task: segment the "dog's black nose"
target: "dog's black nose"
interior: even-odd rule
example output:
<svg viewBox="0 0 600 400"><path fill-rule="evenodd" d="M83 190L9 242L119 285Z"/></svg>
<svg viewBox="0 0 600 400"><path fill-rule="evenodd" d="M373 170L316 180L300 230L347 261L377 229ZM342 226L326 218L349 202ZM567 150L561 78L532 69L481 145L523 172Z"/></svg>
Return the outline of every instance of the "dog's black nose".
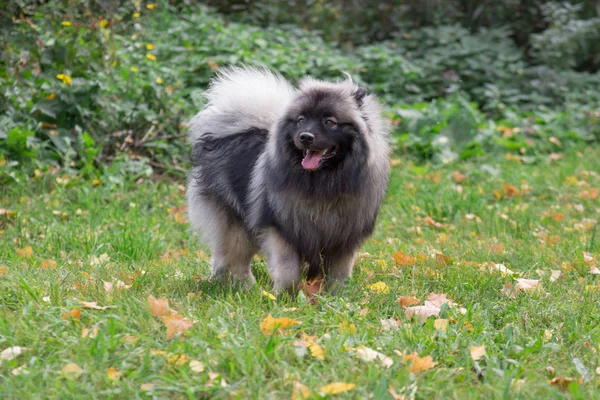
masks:
<svg viewBox="0 0 600 400"><path fill-rule="evenodd" d="M299 138L302 144L310 144L315 141L313 140L315 139L314 135L308 132L304 132L300 134Z"/></svg>

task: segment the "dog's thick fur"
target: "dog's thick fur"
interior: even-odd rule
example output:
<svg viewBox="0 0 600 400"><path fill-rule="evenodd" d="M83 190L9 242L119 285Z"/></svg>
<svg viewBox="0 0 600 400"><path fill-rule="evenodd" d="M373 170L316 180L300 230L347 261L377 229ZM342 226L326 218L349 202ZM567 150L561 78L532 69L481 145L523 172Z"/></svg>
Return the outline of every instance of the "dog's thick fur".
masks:
<svg viewBox="0 0 600 400"><path fill-rule="evenodd" d="M379 208L387 187L389 169L387 131L377 99L350 80L327 82L305 77L297 90L281 77L268 71L249 68L230 68L219 72L206 93L207 105L190 123L193 170L190 176L187 193L189 216L193 227L200 232L212 250L212 277L219 280L231 274L235 280L251 283L255 282L250 267L252 256L261 250L266 254L268 267L276 292L297 290L302 272L305 268L308 279L324 276L327 287L337 282L343 282L352 272L355 252L363 241L372 233ZM315 135L310 145L300 136L305 131Z"/></svg>

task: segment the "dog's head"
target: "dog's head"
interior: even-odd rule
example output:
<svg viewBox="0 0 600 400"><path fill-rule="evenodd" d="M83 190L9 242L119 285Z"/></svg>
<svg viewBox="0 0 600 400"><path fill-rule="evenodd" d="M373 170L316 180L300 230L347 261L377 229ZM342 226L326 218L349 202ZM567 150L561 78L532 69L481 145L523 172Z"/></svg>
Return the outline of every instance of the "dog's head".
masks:
<svg viewBox="0 0 600 400"><path fill-rule="evenodd" d="M335 168L339 164L352 153L357 151L366 152L366 136L368 129L366 122L366 115L362 109L365 99L368 95L366 90L359 87L349 80L335 83L325 82L307 78L301 82L299 92L288 109L279 131L280 141L291 154L293 162L298 163L305 171L315 171Z"/></svg>

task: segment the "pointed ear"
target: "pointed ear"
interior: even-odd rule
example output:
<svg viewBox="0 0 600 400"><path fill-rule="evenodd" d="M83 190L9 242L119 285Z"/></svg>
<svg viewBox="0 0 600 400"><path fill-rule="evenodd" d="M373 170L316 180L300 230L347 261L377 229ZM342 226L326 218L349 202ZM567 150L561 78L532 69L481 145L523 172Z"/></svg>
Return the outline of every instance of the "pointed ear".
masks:
<svg viewBox="0 0 600 400"><path fill-rule="evenodd" d="M359 108L363 105L363 102L364 98L368 93L367 89L360 87L353 93L353 96Z"/></svg>

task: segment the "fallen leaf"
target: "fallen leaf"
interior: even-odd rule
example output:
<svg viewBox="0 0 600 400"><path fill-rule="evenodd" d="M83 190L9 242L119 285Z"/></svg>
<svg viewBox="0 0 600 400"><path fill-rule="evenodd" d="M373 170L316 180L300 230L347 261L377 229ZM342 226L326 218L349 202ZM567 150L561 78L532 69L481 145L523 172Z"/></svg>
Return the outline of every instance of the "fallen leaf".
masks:
<svg viewBox="0 0 600 400"><path fill-rule="evenodd" d="M452 263L452 259L448 256L441 253L436 253L435 256L436 262L443 266L447 266Z"/></svg>
<svg viewBox="0 0 600 400"><path fill-rule="evenodd" d="M167 339L172 339L179 333L185 332L190 329L193 325L191 321L185 319L179 315L175 314L176 315L162 316L161 319L167 329L166 334Z"/></svg>
<svg viewBox="0 0 600 400"><path fill-rule="evenodd" d="M409 307L405 309L405 317L410 318L415 317L418 321L422 323L426 322L429 317L434 316L438 317L441 310L440 306L433 305L433 304L429 302L425 302L425 305L421 306L415 306Z"/></svg>
<svg viewBox="0 0 600 400"><path fill-rule="evenodd" d="M562 271L560 270L551 270L551 272L550 281L554 282L558 280L562 275Z"/></svg>
<svg viewBox="0 0 600 400"><path fill-rule="evenodd" d="M552 338L553 334L552 330L544 329L544 333L543 338L544 342L548 342Z"/></svg>
<svg viewBox="0 0 600 400"><path fill-rule="evenodd" d="M1 352L0 353L0 361L5 360L11 360L17 357L23 353L25 351L29 349L24 347L18 346L14 346L5 349Z"/></svg>
<svg viewBox="0 0 600 400"><path fill-rule="evenodd" d="M412 354L405 357L405 359L411 360L411 364L408 370L415 375L418 375L421 371L426 371L433 368L437 364L433 360L432 356L429 355L422 358L415 353Z"/></svg>
<svg viewBox="0 0 600 400"><path fill-rule="evenodd" d="M340 333L346 334L353 335L356 333L356 328L354 324L347 321L344 321L339 324L339 329Z"/></svg>
<svg viewBox="0 0 600 400"><path fill-rule="evenodd" d="M110 308L114 308L114 306L100 306L96 303L98 302L93 302L79 301L79 304L85 308L93 309L98 310L104 310Z"/></svg>
<svg viewBox="0 0 600 400"><path fill-rule="evenodd" d="M324 279L316 279L309 282L310 281L303 280L300 285L299 290L304 291L309 299L313 298L314 296L320 292L324 283Z"/></svg>
<svg viewBox="0 0 600 400"><path fill-rule="evenodd" d="M81 367L73 362L68 362L61 370L61 372L65 377L66 378L70 380L74 380L78 379L81 375L83 371Z"/></svg>
<svg viewBox="0 0 600 400"><path fill-rule="evenodd" d="M590 268L590 273L594 275L600 275L600 270L597 266L593 265Z"/></svg>
<svg viewBox="0 0 600 400"><path fill-rule="evenodd" d="M508 197L513 197L518 195L519 194L519 190L514 186L510 184L503 184L503 191L505 196Z"/></svg>
<svg viewBox="0 0 600 400"><path fill-rule="evenodd" d="M401 326L402 322L394 318L390 318L386 320L382 319L380 320L382 327L382 331L387 331L396 330Z"/></svg>
<svg viewBox="0 0 600 400"><path fill-rule="evenodd" d="M311 356L319 360L325 360L325 354L324 350L319 344L314 341L310 340L307 340L306 342L310 352Z"/></svg>
<svg viewBox="0 0 600 400"><path fill-rule="evenodd" d="M379 281L367 287L374 292L386 294L389 293L390 289L388 285L384 282Z"/></svg>
<svg viewBox="0 0 600 400"><path fill-rule="evenodd" d="M262 295L266 297L267 297L272 300L276 300L276 297L272 294L264 290L262 290Z"/></svg>
<svg viewBox="0 0 600 400"><path fill-rule="evenodd" d="M81 337L84 338L95 338L97 335L99 331L99 327L95 327L90 330L87 328L83 328L81 333Z"/></svg>
<svg viewBox="0 0 600 400"><path fill-rule="evenodd" d="M9 268L4 265L0 265L0 276L1 276L7 273Z"/></svg>
<svg viewBox="0 0 600 400"><path fill-rule="evenodd" d="M504 287L501 291L502 294L508 295L512 298L515 298L518 293L523 292L531 292L539 288L539 280L526 279L522 278L516 278L516 284L514 285L510 282L505 283Z"/></svg>
<svg viewBox="0 0 600 400"><path fill-rule="evenodd" d="M66 320L72 319L79 320L81 317L81 310L79 309L73 309L69 311L64 311L62 316L61 319Z"/></svg>
<svg viewBox="0 0 600 400"><path fill-rule="evenodd" d="M506 267L504 264L499 264L492 262L487 262L483 264L481 268L487 270L491 272L499 272L503 275L513 275L516 273L515 272Z"/></svg>
<svg viewBox="0 0 600 400"><path fill-rule="evenodd" d="M168 298L164 297L160 299L156 299L154 296L150 295L147 299L149 309L153 316L157 317L175 315L178 313L169 307Z"/></svg>
<svg viewBox="0 0 600 400"><path fill-rule="evenodd" d="M140 385L140 390L145 391L149 391L153 389L154 389L155 385L151 383L144 383Z"/></svg>
<svg viewBox="0 0 600 400"><path fill-rule="evenodd" d="M548 381L551 385L555 386L564 391L568 389L568 388L571 383L582 384L584 379L580 378L579 379L570 377L558 376Z"/></svg>
<svg viewBox="0 0 600 400"><path fill-rule="evenodd" d="M271 314L270 314L261 322L260 327L261 331L266 335L271 335L277 332L280 333L285 329L293 325L297 324L301 324L301 322L294 319L289 318L285 317L277 318L273 318Z"/></svg>
<svg viewBox="0 0 600 400"><path fill-rule="evenodd" d="M32 246L27 246L24 248L18 249L16 250L18 255L21 257L25 258L29 258L31 257L33 253Z"/></svg>
<svg viewBox="0 0 600 400"><path fill-rule="evenodd" d="M334 395L346 392L355 389L356 385L351 383L335 382L324 386L319 389L320 392L326 395Z"/></svg>
<svg viewBox="0 0 600 400"><path fill-rule="evenodd" d="M409 306L415 305L419 303L419 300L411 296L401 296L398 300L399 303L402 308L405 308Z"/></svg>
<svg viewBox="0 0 600 400"><path fill-rule="evenodd" d="M306 399L310 397L311 396L311 392L309 388L300 382L296 381L293 382L292 400L297 400Z"/></svg>
<svg viewBox="0 0 600 400"><path fill-rule="evenodd" d="M451 174L453 180L457 183L461 183L465 181L466 177L465 175L458 171L453 171Z"/></svg>
<svg viewBox="0 0 600 400"><path fill-rule="evenodd" d="M472 346L470 349L470 354L472 359L476 361L480 360L482 358L486 355L486 350L484 345L482 346Z"/></svg>
<svg viewBox="0 0 600 400"><path fill-rule="evenodd" d="M167 359L168 363L171 364L178 366L182 366L190 362L191 361L189 357L185 354L170 354Z"/></svg>
<svg viewBox="0 0 600 400"><path fill-rule="evenodd" d="M15 376L23 375L27 375L30 374L30 371L23 366L20 366L11 370L11 374Z"/></svg>
<svg viewBox="0 0 600 400"><path fill-rule="evenodd" d="M189 363L189 366L192 371L195 372L199 373L204 372L205 368L204 364L199 361L195 360L191 360Z"/></svg>
<svg viewBox="0 0 600 400"><path fill-rule="evenodd" d="M434 322L434 327L436 330L440 330L444 332L446 331L448 326L449 320L447 319L436 319Z"/></svg>
<svg viewBox="0 0 600 400"><path fill-rule="evenodd" d="M398 252L394 252L393 255L394 260L397 266L411 266L416 264L417 260L415 257L406 254L400 251Z"/></svg>
<svg viewBox="0 0 600 400"><path fill-rule="evenodd" d="M432 293L428 296L427 301L436 306L440 307L444 304L448 303L450 307L455 305L455 303L448 299L444 293L436 294Z"/></svg>
<svg viewBox="0 0 600 400"><path fill-rule="evenodd" d="M107 377L111 380L116 381L120 379L122 377L123 373L118 370L118 369L111 367L107 369Z"/></svg>
<svg viewBox="0 0 600 400"><path fill-rule="evenodd" d="M356 349L356 356L364 361L369 362L378 359L384 367L389 368L393 365L393 360L389 357L377 351L367 347L361 346Z"/></svg>
<svg viewBox="0 0 600 400"><path fill-rule="evenodd" d="M428 216L426 218L425 216L424 222L428 225L432 226L436 228L443 228L443 224L440 223L436 221L432 218Z"/></svg>
<svg viewBox="0 0 600 400"><path fill-rule="evenodd" d="M111 282L103 281L103 285L106 292L110 293L113 289L126 289L124 290L131 288L132 285L126 285L123 281L119 280L118 279L115 283Z"/></svg>
<svg viewBox="0 0 600 400"><path fill-rule="evenodd" d="M407 400L407 398L398 394L392 386L391 385L388 389L388 393L392 396L393 400Z"/></svg>
<svg viewBox="0 0 600 400"><path fill-rule="evenodd" d="M40 268L43 269L55 269L57 264L56 263L55 261L49 259L47 260L43 260L40 264Z"/></svg>

